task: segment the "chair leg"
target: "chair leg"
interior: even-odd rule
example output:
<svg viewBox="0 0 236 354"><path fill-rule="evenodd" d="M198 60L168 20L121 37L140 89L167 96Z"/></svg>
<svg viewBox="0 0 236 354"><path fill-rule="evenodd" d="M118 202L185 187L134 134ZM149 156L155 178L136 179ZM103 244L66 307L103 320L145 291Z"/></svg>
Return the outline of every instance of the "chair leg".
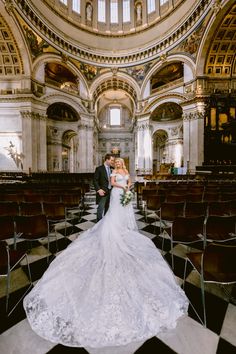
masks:
<svg viewBox="0 0 236 354"><path fill-rule="evenodd" d="M8 311L9 301L9 297L10 293L9 295L10 289L10 275L11 277L10 271L8 271L6 283L6 314Z"/></svg>
<svg viewBox="0 0 236 354"><path fill-rule="evenodd" d="M29 263L28 255L26 253L26 258L28 271L30 283L32 284L32 277L30 268Z"/></svg>
<svg viewBox="0 0 236 354"><path fill-rule="evenodd" d="M187 265L188 259L186 258L185 260L184 271L183 286L183 290L185 288L186 274L187 269Z"/></svg>
<svg viewBox="0 0 236 354"><path fill-rule="evenodd" d="M206 319L206 313L205 298L205 292L204 281L202 276L202 274L200 278L201 282L201 292L202 296L203 312L204 325L205 327L207 326Z"/></svg>
<svg viewBox="0 0 236 354"><path fill-rule="evenodd" d="M11 310L12 311L8 312L8 303L9 297L10 281L9 283L7 298L7 307L6 312L8 317L10 316L17 306L25 296L28 292L29 290L32 286L33 285L32 280L31 272L29 264L29 262L27 254L25 254L29 276L30 284L26 291L24 293L18 301ZM9 279L10 280L10 276Z"/></svg>

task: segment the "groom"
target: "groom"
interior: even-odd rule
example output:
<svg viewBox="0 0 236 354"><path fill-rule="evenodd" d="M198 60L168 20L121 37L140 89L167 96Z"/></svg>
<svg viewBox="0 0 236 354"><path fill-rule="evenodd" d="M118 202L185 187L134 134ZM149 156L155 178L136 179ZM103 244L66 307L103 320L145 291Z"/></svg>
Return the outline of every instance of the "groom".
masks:
<svg viewBox="0 0 236 354"><path fill-rule="evenodd" d="M106 154L105 157L105 161L103 165L97 167L95 171L94 178L94 185L96 192L96 203L98 204L97 211L97 222L102 219L103 215L107 212L109 205L111 186L110 181L111 167L113 167L114 161L114 157L110 154Z"/></svg>

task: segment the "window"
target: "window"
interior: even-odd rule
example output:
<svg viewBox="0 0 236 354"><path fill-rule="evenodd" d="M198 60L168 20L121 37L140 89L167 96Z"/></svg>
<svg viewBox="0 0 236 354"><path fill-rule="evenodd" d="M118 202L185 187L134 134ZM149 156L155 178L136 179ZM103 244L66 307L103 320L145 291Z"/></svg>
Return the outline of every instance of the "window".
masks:
<svg viewBox="0 0 236 354"><path fill-rule="evenodd" d="M121 109L118 107L111 107L110 110L110 125L113 126L121 125Z"/></svg>
<svg viewBox="0 0 236 354"><path fill-rule="evenodd" d="M73 0L72 3L72 10L78 13L80 13L80 0Z"/></svg>
<svg viewBox="0 0 236 354"><path fill-rule="evenodd" d="M111 23L118 23L118 1L116 0L110 0L110 19Z"/></svg>
<svg viewBox="0 0 236 354"><path fill-rule="evenodd" d="M98 0L98 21L101 22L106 22L106 4L105 0Z"/></svg>
<svg viewBox="0 0 236 354"><path fill-rule="evenodd" d="M147 4L148 14L155 11L156 10L155 7L155 0L147 0Z"/></svg>
<svg viewBox="0 0 236 354"><path fill-rule="evenodd" d="M160 0L160 5L162 5L166 3L167 2L169 1L167 0Z"/></svg>
<svg viewBox="0 0 236 354"><path fill-rule="evenodd" d="M130 22L130 0L123 0L123 22Z"/></svg>
<svg viewBox="0 0 236 354"><path fill-rule="evenodd" d="M67 0L59 0L65 5L67 5Z"/></svg>

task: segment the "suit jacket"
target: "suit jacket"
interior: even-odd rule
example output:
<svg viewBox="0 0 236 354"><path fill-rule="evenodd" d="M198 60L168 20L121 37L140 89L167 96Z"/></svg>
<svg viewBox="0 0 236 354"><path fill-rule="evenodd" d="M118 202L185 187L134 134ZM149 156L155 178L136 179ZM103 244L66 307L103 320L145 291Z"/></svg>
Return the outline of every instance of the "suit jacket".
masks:
<svg viewBox="0 0 236 354"><path fill-rule="evenodd" d="M102 189L107 193L109 193L109 188L108 190L109 182L109 181L106 169L104 165L104 164L102 165L97 167L94 174L94 185L96 192L100 189ZM96 198L97 204L100 198L101 198L97 192L96 194Z"/></svg>

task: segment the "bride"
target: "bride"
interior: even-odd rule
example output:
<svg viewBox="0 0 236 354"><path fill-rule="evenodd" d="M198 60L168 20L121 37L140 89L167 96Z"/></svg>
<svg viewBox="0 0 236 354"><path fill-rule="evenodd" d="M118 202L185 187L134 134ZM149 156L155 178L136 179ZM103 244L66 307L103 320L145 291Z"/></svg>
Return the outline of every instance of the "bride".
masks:
<svg viewBox="0 0 236 354"><path fill-rule="evenodd" d="M42 278L24 299L24 306L30 325L35 332L42 337L53 342L73 347L88 347L95 348L126 345L132 342L145 341L161 332L175 327L178 318L187 313L188 301L183 291L176 282L173 273L164 259L151 240L139 233L136 224L132 203L122 206L121 201L122 194L129 189L131 182L128 172L125 167L123 159L119 158L115 160L115 168L111 176L112 189L109 210L103 218L90 229L84 232L73 242L52 262Z"/></svg>

